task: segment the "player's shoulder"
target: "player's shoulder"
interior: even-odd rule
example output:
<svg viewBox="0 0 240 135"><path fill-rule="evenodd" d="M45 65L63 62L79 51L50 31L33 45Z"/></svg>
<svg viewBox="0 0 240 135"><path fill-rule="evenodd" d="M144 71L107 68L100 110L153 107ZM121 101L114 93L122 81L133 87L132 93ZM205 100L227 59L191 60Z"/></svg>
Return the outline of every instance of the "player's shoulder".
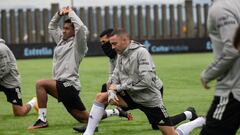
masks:
<svg viewBox="0 0 240 135"><path fill-rule="evenodd" d="M130 49L132 49L140 51L145 51L146 49L143 44L140 43L135 41L131 41L130 45Z"/></svg>
<svg viewBox="0 0 240 135"><path fill-rule="evenodd" d="M2 51L6 52L6 50L10 50L9 49L5 43L5 41L3 40L1 41L0 39L0 51Z"/></svg>

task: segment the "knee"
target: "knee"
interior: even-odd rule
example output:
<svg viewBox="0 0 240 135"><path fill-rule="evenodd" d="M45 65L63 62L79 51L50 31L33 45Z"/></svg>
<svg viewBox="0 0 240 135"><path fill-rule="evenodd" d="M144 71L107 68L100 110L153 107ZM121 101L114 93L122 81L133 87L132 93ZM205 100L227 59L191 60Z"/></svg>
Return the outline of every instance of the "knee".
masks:
<svg viewBox="0 0 240 135"><path fill-rule="evenodd" d="M44 87L45 81L46 80L39 80L37 81L36 82L36 88L38 89Z"/></svg>
<svg viewBox="0 0 240 135"><path fill-rule="evenodd" d="M14 117L15 116L25 116L26 115L23 111L19 110L13 110Z"/></svg>
<svg viewBox="0 0 240 135"><path fill-rule="evenodd" d="M18 112L14 112L14 116L18 117L19 116L24 116L24 114Z"/></svg>
<svg viewBox="0 0 240 135"><path fill-rule="evenodd" d="M103 92L105 93L98 93L96 96L96 101L102 103L106 102L107 100L107 92Z"/></svg>

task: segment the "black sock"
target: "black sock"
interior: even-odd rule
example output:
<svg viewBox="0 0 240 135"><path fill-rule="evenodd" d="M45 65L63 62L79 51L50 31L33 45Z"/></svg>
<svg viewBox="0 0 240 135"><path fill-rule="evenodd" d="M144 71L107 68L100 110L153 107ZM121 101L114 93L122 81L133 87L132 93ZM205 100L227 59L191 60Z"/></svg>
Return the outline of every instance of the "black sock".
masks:
<svg viewBox="0 0 240 135"><path fill-rule="evenodd" d="M173 126L174 126L185 120L186 120L186 115L183 113L179 114L178 114L174 116L171 116L170 118L173 124Z"/></svg>

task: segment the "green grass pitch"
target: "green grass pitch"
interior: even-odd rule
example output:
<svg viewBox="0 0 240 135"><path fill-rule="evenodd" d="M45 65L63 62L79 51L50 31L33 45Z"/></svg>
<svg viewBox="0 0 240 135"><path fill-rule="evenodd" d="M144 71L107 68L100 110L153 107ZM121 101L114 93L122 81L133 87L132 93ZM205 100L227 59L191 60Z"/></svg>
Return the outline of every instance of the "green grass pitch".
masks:
<svg viewBox="0 0 240 135"><path fill-rule="evenodd" d="M210 90L203 89L199 80L201 71L212 61L212 54L208 53L200 53L196 54L184 54L162 55L152 55L157 69L157 73L164 83L164 102L169 114L172 115L182 112L189 106L194 106L200 115L205 115L214 94L214 82L210 84L212 86ZM72 135L79 134L72 130L72 127L80 124L70 116L65 109L62 104L57 102L58 101L50 96L48 98L47 118L49 123L49 127L44 129L30 130L25 129L36 120L38 116L33 109L26 117L14 117L12 114L12 110L11 105L7 102L4 94L0 92L0 135L55 135L53 134L62 135ZM84 58L80 66L80 78L82 86L81 97L86 106L88 111L90 110L96 94L100 89L102 83L106 81L108 77L108 59L105 57L89 57ZM133 110L132 113L134 117L134 121L127 121L125 118L113 117L103 120L99 126L99 131L95 134L97 135L157 135L162 134L158 131L153 131L150 126L144 114L138 110ZM31 99L35 94L35 82L40 79L51 79L51 75L52 59L36 59L32 60L17 60L19 71L21 75L21 86L23 101L24 103ZM190 135L198 135L200 130L196 129ZM112 108L111 106L107 108Z"/></svg>

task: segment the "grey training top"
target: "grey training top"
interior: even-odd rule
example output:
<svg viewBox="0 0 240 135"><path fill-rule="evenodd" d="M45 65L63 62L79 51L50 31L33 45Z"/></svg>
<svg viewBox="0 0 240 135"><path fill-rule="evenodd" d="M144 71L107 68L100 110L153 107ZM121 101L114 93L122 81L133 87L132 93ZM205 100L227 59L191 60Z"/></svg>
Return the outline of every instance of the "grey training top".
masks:
<svg viewBox="0 0 240 135"><path fill-rule="evenodd" d="M152 58L149 52L144 48L142 44L132 41L129 45L124 51L123 54L119 55L118 59L117 60L117 64L114 70L113 74L109 80L108 83L116 84L117 86L117 91L120 92L124 90L126 90L126 91L129 95L135 102L147 107L159 107L163 106L160 90L162 87L162 82L158 77L156 74L155 70L155 66L153 62Z"/></svg>
<svg viewBox="0 0 240 135"><path fill-rule="evenodd" d="M110 79L116 66L116 63L118 55L115 56L115 57L111 59L109 57L109 79Z"/></svg>
<svg viewBox="0 0 240 135"><path fill-rule="evenodd" d="M236 31L240 24L240 0L215 0L212 6L209 11L208 23L208 27L209 35L213 44L213 50L215 57L214 61L203 71L202 75L202 79L209 81L217 79L217 82L215 96L228 96L229 93L232 92L235 98L240 102L240 59L238 51L233 47L233 41L234 35Z"/></svg>
<svg viewBox="0 0 240 135"><path fill-rule="evenodd" d="M56 48L54 49L53 62L52 76L54 80L65 81L67 81L72 85L79 91L81 87L80 83L78 69L79 71L79 66L88 49L87 46L87 38L88 30L87 28L80 19L75 13L76 12L72 11L68 13L68 17L70 18L74 25L75 29L75 36L70 38L67 40L63 40L62 37L62 31L58 25L59 22L61 17L56 13L52 19L49 24L49 32L53 39L57 44Z"/></svg>
<svg viewBox="0 0 240 135"><path fill-rule="evenodd" d="M12 88L19 87L20 85L20 76L18 72L17 67L16 60L11 50L6 45L4 40L0 38L0 85L1 85L7 88Z"/></svg>

